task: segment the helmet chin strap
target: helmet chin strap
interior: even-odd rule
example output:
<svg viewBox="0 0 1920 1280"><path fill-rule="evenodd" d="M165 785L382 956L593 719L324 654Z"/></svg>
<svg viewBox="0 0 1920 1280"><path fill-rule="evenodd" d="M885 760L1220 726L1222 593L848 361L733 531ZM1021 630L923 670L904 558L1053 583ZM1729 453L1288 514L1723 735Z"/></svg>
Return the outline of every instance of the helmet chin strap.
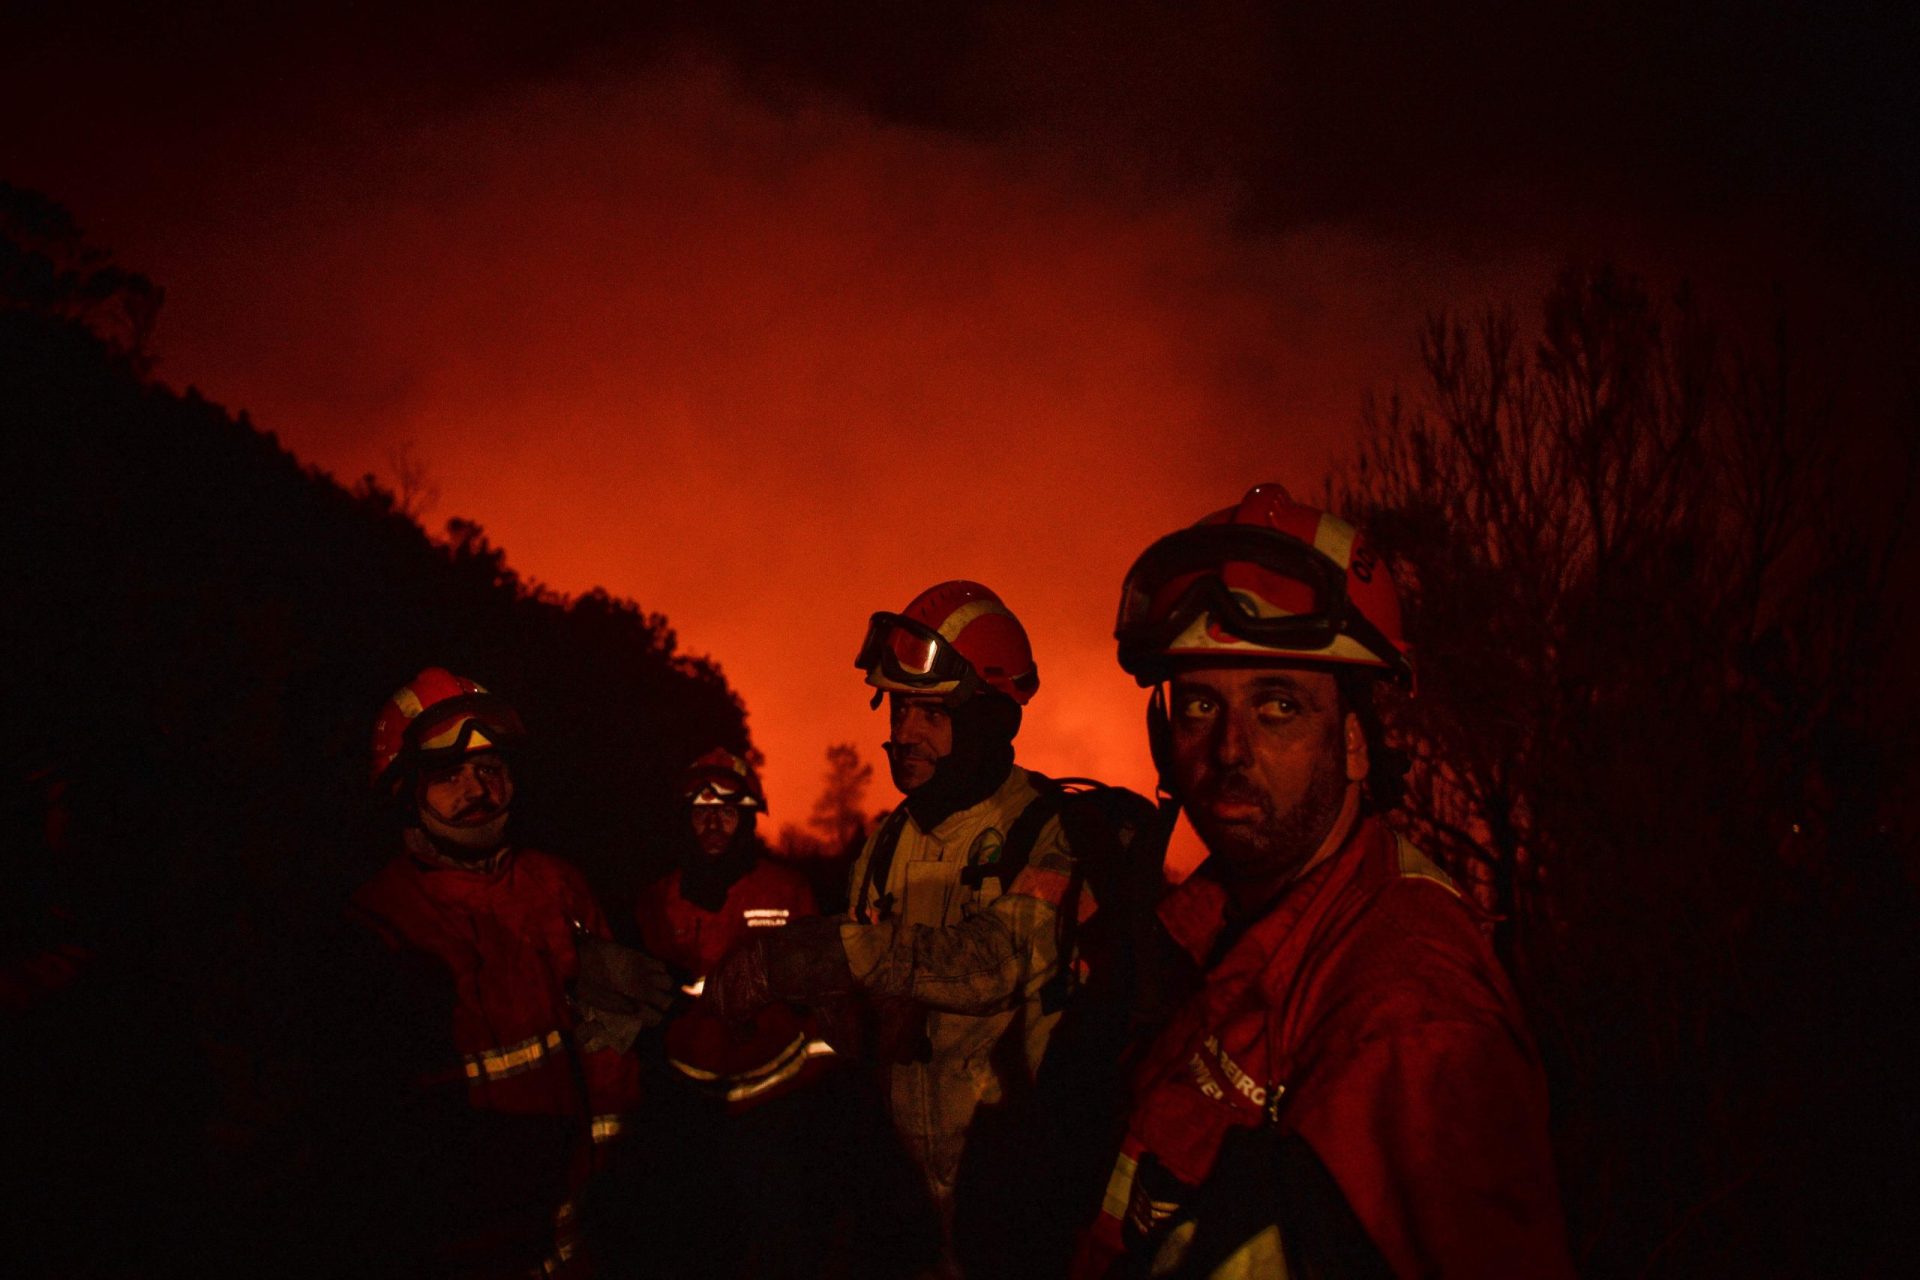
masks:
<svg viewBox="0 0 1920 1280"><path fill-rule="evenodd" d="M1160 681L1155 684L1147 708L1147 727L1151 759L1156 769L1158 790L1163 800L1163 809L1168 802L1176 808L1183 802L1176 786L1168 700L1168 682Z"/></svg>
<svg viewBox="0 0 1920 1280"><path fill-rule="evenodd" d="M1360 781L1349 780L1346 784L1341 807L1328 831L1312 855L1305 860L1293 875L1293 880L1298 878L1342 847L1351 833L1360 813L1363 785Z"/></svg>

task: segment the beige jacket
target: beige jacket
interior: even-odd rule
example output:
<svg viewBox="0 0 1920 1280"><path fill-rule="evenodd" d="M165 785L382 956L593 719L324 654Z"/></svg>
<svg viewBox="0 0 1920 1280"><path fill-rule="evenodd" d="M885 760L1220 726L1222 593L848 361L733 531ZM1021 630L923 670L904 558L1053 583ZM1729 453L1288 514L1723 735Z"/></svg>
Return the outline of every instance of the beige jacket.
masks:
<svg viewBox="0 0 1920 1280"><path fill-rule="evenodd" d="M854 917L874 922L843 924L840 934L855 981L875 995L910 997L930 1007L931 1061L891 1066L890 1107L895 1125L925 1171L936 1200L947 1210L968 1126L976 1109L1032 1081L1059 1013L1042 1013L1039 993L1057 969L1056 911L1069 882L1071 859L1057 817L1041 828L1026 866L1010 887L991 877L975 888L962 884L961 873L968 865L996 861L1013 821L1038 794L1025 770L1015 767L994 795L924 831L909 818L903 826L885 885L865 885L878 837L870 838L853 866ZM1082 915L1092 911L1092 897L1083 885L1078 905ZM1010 1034L1019 1038L996 1053L997 1044ZM1025 1082L1005 1077L1023 1070Z"/></svg>

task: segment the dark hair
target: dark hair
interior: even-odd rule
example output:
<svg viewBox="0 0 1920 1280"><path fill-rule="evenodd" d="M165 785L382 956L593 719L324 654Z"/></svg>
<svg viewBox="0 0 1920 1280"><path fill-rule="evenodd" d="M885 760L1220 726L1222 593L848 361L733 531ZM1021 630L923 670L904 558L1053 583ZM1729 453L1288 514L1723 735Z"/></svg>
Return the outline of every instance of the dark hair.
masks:
<svg viewBox="0 0 1920 1280"><path fill-rule="evenodd" d="M1398 807L1405 793L1405 779L1411 760L1405 751L1388 744L1376 693L1381 679L1371 671L1344 667L1333 671L1342 713L1351 712L1358 718L1368 754L1369 770L1364 786L1364 800L1369 812L1382 813Z"/></svg>

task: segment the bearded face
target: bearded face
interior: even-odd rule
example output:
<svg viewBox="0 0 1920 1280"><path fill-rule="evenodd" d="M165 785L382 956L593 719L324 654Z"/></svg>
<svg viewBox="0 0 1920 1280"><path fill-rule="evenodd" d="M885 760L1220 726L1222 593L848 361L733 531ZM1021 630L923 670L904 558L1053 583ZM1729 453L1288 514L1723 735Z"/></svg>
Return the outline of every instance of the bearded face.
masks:
<svg viewBox="0 0 1920 1280"><path fill-rule="evenodd" d="M503 843L508 812L514 794L511 774L503 757L493 752L479 752L446 764L421 770L415 792L421 825L440 848L451 856L486 857Z"/></svg>
<svg viewBox="0 0 1920 1280"><path fill-rule="evenodd" d="M1168 706L1174 769L1182 800L1218 871L1232 880L1265 880L1288 875L1311 858L1338 819L1348 783L1366 776L1366 754L1356 717L1343 712L1334 677L1323 671L1292 668L1219 666L1181 672L1170 684Z"/></svg>

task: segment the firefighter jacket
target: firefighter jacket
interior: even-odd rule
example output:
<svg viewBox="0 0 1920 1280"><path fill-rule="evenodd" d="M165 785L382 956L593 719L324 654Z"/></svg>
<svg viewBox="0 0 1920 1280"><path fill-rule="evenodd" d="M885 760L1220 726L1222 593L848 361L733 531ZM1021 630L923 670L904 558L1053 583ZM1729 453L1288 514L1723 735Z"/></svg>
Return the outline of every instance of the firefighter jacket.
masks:
<svg viewBox="0 0 1920 1280"><path fill-rule="evenodd" d="M487 1133L529 1135L540 1118L549 1119L545 1131L567 1145L556 1157L565 1171L556 1203L538 1210L552 1220L552 1249L542 1265L555 1274L578 1249L573 1198L598 1162L595 1149L619 1134L623 1116L638 1103L638 1065L634 1058L604 1050L580 1054L572 1047L568 988L576 969L575 927L608 937L608 926L581 874L567 862L535 850L509 850L484 870L400 855L353 895L353 912L407 963L431 963L451 979L452 1003L446 1058L442 1069L417 1083L429 1092L458 1088L473 1112L499 1119L475 1132L484 1147ZM515 1171L504 1166L528 1160L526 1148L471 1152L471 1158L501 1164L496 1182L509 1186Z"/></svg>
<svg viewBox="0 0 1920 1280"><path fill-rule="evenodd" d="M1380 1256L1397 1276L1571 1275L1547 1136L1545 1079L1517 1003L1470 909L1444 872L1375 818L1362 818L1336 850L1295 881L1235 940L1228 931L1229 897L1204 866L1162 902L1159 915L1175 941L1204 971L1204 982L1149 1046L1135 1069L1127 1131L1099 1215L1083 1242L1075 1275L1285 1275L1283 1208L1232 1203L1209 1184L1251 1134L1304 1139ZM1270 1224L1202 1268L1179 1256L1211 1213Z"/></svg>
<svg viewBox="0 0 1920 1280"><path fill-rule="evenodd" d="M806 879L795 869L763 857L729 887L719 910L708 911L681 894L682 872L677 870L642 890L635 912L645 950L673 967L692 995L725 955L758 930L783 927L790 919L817 914L814 899ZM669 1067L737 1112L788 1092L814 1077L824 1065L825 1044L814 1035L809 1022L783 1002L766 1007L743 1034L709 1011L697 997L668 1024L665 1039Z"/></svg>
<svg viewBox="0 0 1920 1280"><path fill-rule="evenodd" d="M853 980L871 996L909 999L927 1007L928 1060L892 1064L886 1093L894 1125L924 1171L937 1204L949 1212L965 1136L977 1108L1030 1086L1060 1013L1045 1011L1040 994L1058 967L1056 910L1069 889L1073 861L1056 815L1039 830L1026 865L1009 885L989 873L1015 820L1039 795L1026 771L1016 766L991 797L945 818L928 832L906 817L883 880L873 865L880 834L870 838L852 868L852 920L840 929ZM1077 894L1079 913L1092 913L1092 893Z"/></svg>

